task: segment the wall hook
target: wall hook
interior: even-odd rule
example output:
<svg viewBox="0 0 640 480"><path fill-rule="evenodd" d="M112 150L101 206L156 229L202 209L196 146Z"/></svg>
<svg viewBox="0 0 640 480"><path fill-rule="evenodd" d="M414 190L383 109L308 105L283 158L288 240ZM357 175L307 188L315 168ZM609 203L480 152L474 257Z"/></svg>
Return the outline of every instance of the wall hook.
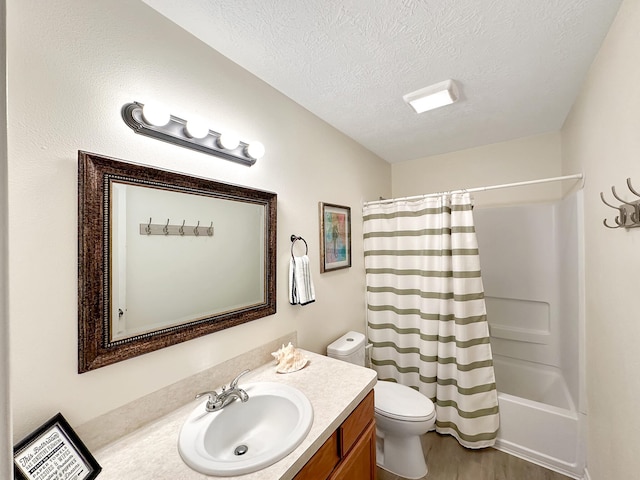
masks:
<svg viewBox="0 0 640 480"><path fill-rule="evenodd" d="M151 223L152 219L150 217L150 221L147 225L147 222L139 224L139 235L153 236L160 235L167 237L172 236L190 237L189 236L203 237L206 236L212 237L214 233L213 223L212 221L210 227L200 227L201 222L198 221L197 225L185 225L187 220L183 220L182 225L178 224L171 225L169 217L166 223L155 224Z"/></svg>
<svg viewBox="0 0 640 480"><path fill-rule="evenodd" d="M619 197L616 193L614 185L612 186L612 192L615 198L624 204L630 206L631 208L630 212L627 213L629 217L634 224L640 222L640 206L637 202L633 203L627 202ZM627 179L627 184L629 185L629 179Z"/></svg>
<svg viewBox="0 0 640 480"><path fill-rule="evenodd" d="M618 206L608 203L605 198L603 192L600 192L600 197L603 203L607 206L618 211L618 215L614 219L616 226L609 225L606 218L603 221L604 226L611 229L614 229L623 227L627 229L631 228L640 227L640 199L632 202L625 201L616 192L615 185L610 188L615 199L622 203ZM640 197L640 193L636 192L631 183L631 179L627 177L627 184L629 191L638 197Z"/></svg>
<svg viewBox="0 0 640 480"><path fill-rule="evenodd" d="M627 178L627 185L630 191L635 195L639 197L640 197L640 195L633 187L631 183L631 179L629 178Z"/></svg>

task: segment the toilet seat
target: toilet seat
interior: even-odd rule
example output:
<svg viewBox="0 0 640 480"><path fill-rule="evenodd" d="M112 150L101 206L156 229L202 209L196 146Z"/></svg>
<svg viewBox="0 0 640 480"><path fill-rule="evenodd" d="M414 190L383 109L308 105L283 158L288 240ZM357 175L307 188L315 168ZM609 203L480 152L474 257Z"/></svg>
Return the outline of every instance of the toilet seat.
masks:
<svg viewBox="0 0 640 480"><path fill-rule="evenodd" d="M375 413L392 419L410 422L416 422L427 421L431 419L435 416L435 408L433 402L419 392L407 386L389 381L378 381L374 387L375 395Z"/></svg>

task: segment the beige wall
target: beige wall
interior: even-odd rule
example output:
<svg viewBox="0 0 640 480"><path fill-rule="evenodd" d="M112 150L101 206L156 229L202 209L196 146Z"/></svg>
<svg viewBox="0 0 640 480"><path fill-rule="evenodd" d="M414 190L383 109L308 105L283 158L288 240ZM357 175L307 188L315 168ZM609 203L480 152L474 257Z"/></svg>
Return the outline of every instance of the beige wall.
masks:
<svg viewBox="0 0 640 480"><path fill-rule="evenodd" d="M479 187L561 176L561 142L559 133L550 133L543 135L525 138L409 161L392 164L392 191L395 198L457 189ZM547 201L561 198L562 188L559 183L547 184L473 193L475 205L480 206Z"/></svg>
<svg viewBox="0 0 640 480"><path fill-rule="evenodd" d="M599 201L601 191L612 204L611 185L628 201L635 198L626 187L626 180L629 176L637 190L640 184L640 1L625 0L587 77L580 96L562 130L563 168L565 172L580 170L585 172L586 327L588 420L588 468L592 480L626 479L637 478L640 467L638 440L640 433L640 414L638 408L640 393L640 351L638 347L640 328L638 275L640 271L640 230L609 230L601 224L606 217L611 225L616 212Z"/></svg>
<svg viewBox="0 0 640 480"><path fill-rule="evenodd" d="M8 239L7 230L7 212L8 208L7 197L7 172L6 97L2 96L0 100L0 111L2 115L0 119L0 158L0 478L10 478L13 470L12 453L11 419L9 351L8 291L8 258L7 243ZM2 74L0 82L2 86L2 91L6 91L6 42L2 42L0 50L0 62ZM0 38L5 38L6 28L5 16L6 12L6 4L4 0L0 0Z"/></svg>
<svg viewBox="0 0 640 480"><path fill-rule="evenodd" d="M297 329L300 346L322 353L328 343L348 329L364 330L364 276L361 234L361 201L390 195L390 166L236 65L205 46L141 2L118 0L35 2L8 1L9 126L8 132L11 361L14 437L16 441L60 410L76 426L123 404ZM210 178L278 192L278 314L84 374L77 375L77 219L76 178L78 149ZM207 118L213 125L235 128L245 140L259 139L266 145L267 155L250 168L134 134L120 118L121 105L133 101L161 100L183 119L191 113ZM319 200L352 207L353 268L319 275L318 210ZM318 301L303 308L287 304L287 277L291 233L307 238Z"/></svg>

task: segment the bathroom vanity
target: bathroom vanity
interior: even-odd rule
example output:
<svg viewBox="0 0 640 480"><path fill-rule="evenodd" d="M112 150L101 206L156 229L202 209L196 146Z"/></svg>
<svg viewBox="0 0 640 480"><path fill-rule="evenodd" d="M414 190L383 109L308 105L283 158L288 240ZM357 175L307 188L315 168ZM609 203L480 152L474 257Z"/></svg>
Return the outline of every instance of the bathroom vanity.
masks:
<svg viewBox="0 0 640 480"><path fill-rule="evenodd" d="M305 351L310 363L300 371L286 374L276 374L274 362L268 362L245 375L240 383L265 382L280 382L297 388L309 399L313 407L313 424L307 436L295 450L277 463L256 472L236 477L223 477L229 479L256 480L343 480L375 480L375 434L373 388L376 382L376 373L372 370ZM94 455L102 467L101 480L146 480L178 477L182 480L202 480L209 477L191 469L180 458L177 445L181 427L200 399L191 402L95 451ZM229 372L229 379L239 372Z"/></svg>
<svg viewBox="0 0 640 480"><path fill-rule="evenodd" d="M294 480L376 480L376 460L375 455L376 445L373 390L371 391L334 433L330 437L295 477Z"/></svg>

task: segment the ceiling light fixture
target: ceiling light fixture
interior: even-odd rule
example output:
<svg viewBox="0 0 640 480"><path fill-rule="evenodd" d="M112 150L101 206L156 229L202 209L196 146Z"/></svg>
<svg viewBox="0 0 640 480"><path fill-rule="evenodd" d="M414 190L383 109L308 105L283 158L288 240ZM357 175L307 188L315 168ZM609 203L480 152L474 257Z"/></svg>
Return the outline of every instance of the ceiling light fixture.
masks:
<svg viewBox="0 0 640 480"><path fill-rule="evenodd" d="M403 96L403 100L413 108L416 113L421 113L454 103L458 100L458 92L456 84L453 80L448 80L426 87Z"/></svg>
<svg viewBox="0 0 640 480"><path fill-rule="evenodd" d="M160 109L160 114L155 110L138 102L133 102L124 105L121 112L124 121L134 132L205 153L246 165L251 166L265 154L265 147L259 142L246 143L239 140L235 134L222 134L209 129L201 120L186 121Z"/></svg>

